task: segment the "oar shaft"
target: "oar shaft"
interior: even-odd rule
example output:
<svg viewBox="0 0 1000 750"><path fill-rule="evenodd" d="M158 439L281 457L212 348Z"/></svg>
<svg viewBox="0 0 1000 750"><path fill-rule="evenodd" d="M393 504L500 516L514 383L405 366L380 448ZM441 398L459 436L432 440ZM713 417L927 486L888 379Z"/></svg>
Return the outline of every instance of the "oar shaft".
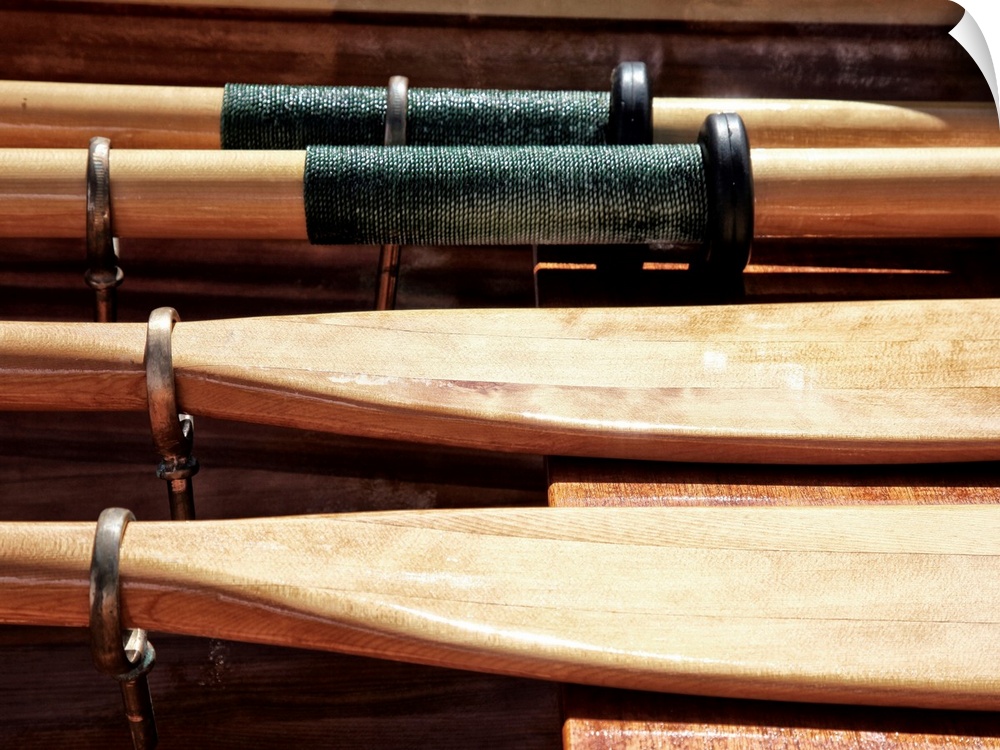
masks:
<svg viewBox="0 0 1000 750"><path fill-rule="evenodd" d="M755 149L752 154L756 200L756 236L887 237L971 237L1000 235L1000 148L933 148L925 149ZM112 209L115 232L120 237L166 238L304 239L308 237L303 189L306 152L176 151L111 150ZM0 237L83 237L85 229L85 188L86 152L75 150L0 149ZM499 207L519 218L519 206ZM352 195L353 185L344 184L344 195Z"/></svg>
<svg viewBox="0 0 1000 750"><path fill-rule="evenodd" d="M118 237L170 238L307 239L303 193L304 152L196 151L111 150L111 185L113 228ZM10 149L0 151L0 236L68 238L85 236L87 151Z"/></svg>
<svg viewBox="0 0 1000 750"><path fill-rule="evenodd" d="M955 237L1000 236L1000 152L1000 148L973 149L810 149L806 150L760 149L752 151L756 205L756 235L760 237Z"/></svg>
<svg viewBox="0 0 1000 750"><path fill-rule="evenodd" d="M693 143L706 116L719 111L738 112L745 120L753 147L891 147L1000 145L1000 128L993 104L974 102L860 102L829 100L722 98L656 98L653 102L653 141L660 143ZM210 149L220 148L223 117L223 89L214 88L0 81L0 147L42 148L84 148L94 135L108 136L115 148ZM372 125L364 136L366 143L381 143L381 116L372 115ZM456 89L449 98L475 93ZM516 92L544 98L549 92ZM346 122L339 137L350 138ZM371 96L372 101L384 103L385 95ZM302 148L311 143L298 142L288 148ZM335 121L326 127L337 134ZM350 91L345 86L330 91Z"/></svg>
<svg viewBox="0 0 1000 750"><path fill-rule="evenodd" d="M662 98L653 101L654 141L666 143L694 142L705 116L718 111L739 113L746 124L751 146L757 148L832 148L1000 146L1000 123L993 103L909 102L865 102L830 100L723 98Z"/></svg>

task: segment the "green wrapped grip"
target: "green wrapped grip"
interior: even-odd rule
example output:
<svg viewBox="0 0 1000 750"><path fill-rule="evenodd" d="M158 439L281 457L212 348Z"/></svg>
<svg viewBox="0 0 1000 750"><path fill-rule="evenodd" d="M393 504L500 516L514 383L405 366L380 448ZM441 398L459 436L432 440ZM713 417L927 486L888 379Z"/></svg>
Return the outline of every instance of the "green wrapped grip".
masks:
<svg viewBox="0 0 1000 750"><path fill-rule="evenodd" d="M315 146L307 149L304 191L307 226L310 239L315 244L479 245L554 244L702 243L706 234L708 203L703 154L698 145L663 146L449 147L428 148Z"/></svg>
<svg viewBox="0 0 1000 750"><path fill-rule="evenodd" d="M451 89L411 89L408 94L407 125L409 146L483 145L605 145L611 98L607 92L471 90ZM221 123L221 142L224 149L299 150L312 145L383 145L385 136L386 88L366 87L272 86L230 83L225 87Z"/></svg>

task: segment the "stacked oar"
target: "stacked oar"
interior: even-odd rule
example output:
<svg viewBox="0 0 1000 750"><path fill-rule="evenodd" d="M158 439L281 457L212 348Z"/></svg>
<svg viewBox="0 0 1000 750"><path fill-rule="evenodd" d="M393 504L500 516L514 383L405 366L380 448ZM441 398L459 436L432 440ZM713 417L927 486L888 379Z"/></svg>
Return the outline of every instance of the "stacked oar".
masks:
<svg viewBox="0 0 1000 750"><path fill-rule="evenodd" d="M127 526L122 547L124 625L333 650L551 679L715 695L940 707L996 708L995 681L979 657L997 646L996 587L972 588L999 575L989 537L999 518L992 508L755 512L654 511L405 513L329 519ZM172 337L178 407L199 416L494 451L665 460L785 463L904 463L999 460L997 304L987 301L642 310L368 313L177 324ZM762 236L995 236L1000 155L994 148L750 150L737 117L711 118L696 145L656 146L311 146L304 151L172 154L111 149L111 189L115 234L127 237L305 238L322 243L645 243L707 246L694 264L701 272L738 273L753 231ZM7 409L146 410L143 326L9 323L0 327L0 406ZM0 530L9 578L0 617L9 622L83 625L92 525L7 526ZM85 152L4 152L0 232L21 236L73 236L85 214Z"/></svg>

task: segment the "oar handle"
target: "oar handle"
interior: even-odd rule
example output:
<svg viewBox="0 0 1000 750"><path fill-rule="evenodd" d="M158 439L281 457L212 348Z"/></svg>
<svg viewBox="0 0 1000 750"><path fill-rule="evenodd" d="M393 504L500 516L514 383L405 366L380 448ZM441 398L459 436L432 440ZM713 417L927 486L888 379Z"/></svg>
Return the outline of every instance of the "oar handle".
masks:
<svg viewBox="0 0 1000 750"><path fill-rule="evenodd" d="M584 147L580 146L403 148L314 146L306 150L304 201L309 238L315 244L487 245L551 244L702 243L709 223L704 160L698 145L635 147Z"/></svg>
<svg viewBox="0 0 1000 750"><path fill-rule="evenodd" d="M610 106L609 92L560 91L487 90L411 88L407 107L408 145L419 146L475 145L479 146L528 145L606 145ZM312 145L383 145L387 95L384 87L339 87L230 84L225 86L221 112L221 144L225 149L296 150Z"/></svg>
<svg viewBox="0 0 1000 750"><path fill-rule="evenodd" d="M302 170L299 152L234 152L221 156L206 151L204 161L189 151L176 156L187 178L185 183L160 182L148 172L136 175L134 196L143 203L129 216L129 191L111 190L116 235L122 236L172 235L261 237L298 237L303 227L314 244L453 245L588 244L612 245L649 243L702 246L694 261L705 270L739 272L746 263L753 232L753 198L747 135L738 115L716 113L708 118L697 145L593 146L548 146L387 148L379 146L314 146L307 149ZM13 166L0 177L0 194L6 186L11 194L12 234L33 233L24 223L38 221L44 234L59 233L53 214L66 212L66 193L78 188L68 177L59 182L73 157L70 153L38 152L39 158L20 174ZM157 224L164 213L187 214L182 221ZM643 130L641 121L618 124L623 132ZM245 153L258 154L261 164L255 169L246 162ZM153 165L166 158L157 152L142 152ZM138 154L123 152L126 162L124 181L128 182L129 160ZM113 163L112 180L123 180ZM35 214L17 216L17 206ZM8 152L13 159L23 158L21 152ZM212 224L197 220L201 212ZM197 193L206 187L204 201Z"/></svg>

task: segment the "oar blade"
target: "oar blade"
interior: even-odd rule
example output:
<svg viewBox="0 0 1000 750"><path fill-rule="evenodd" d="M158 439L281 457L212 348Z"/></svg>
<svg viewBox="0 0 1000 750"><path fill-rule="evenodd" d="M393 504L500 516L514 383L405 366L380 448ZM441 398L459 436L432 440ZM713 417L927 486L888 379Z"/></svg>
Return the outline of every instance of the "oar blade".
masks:
<svg viewBox="0 0 1000 750"><path fill-rule="evenodd" d="M720 509L548 509L440 511L202 523L130 525L123 550L126 617L143 627L352 653L453 667L599 685L746 698L981 709L1000 709L998 682L990 658L1000 644L1000 515L993 506L939 507Z"/></svg>
<svg viewBox="0 0 1000 750"><path fill-rule="evenodd" d="M1000 459L1000 302L984 301L908 302L611 310L442 311L344 315L179 325L175 331L180 395L188 410L233 419L266 421L296 427L504 451L661 460L781 463L909 463Z"/></svg>

